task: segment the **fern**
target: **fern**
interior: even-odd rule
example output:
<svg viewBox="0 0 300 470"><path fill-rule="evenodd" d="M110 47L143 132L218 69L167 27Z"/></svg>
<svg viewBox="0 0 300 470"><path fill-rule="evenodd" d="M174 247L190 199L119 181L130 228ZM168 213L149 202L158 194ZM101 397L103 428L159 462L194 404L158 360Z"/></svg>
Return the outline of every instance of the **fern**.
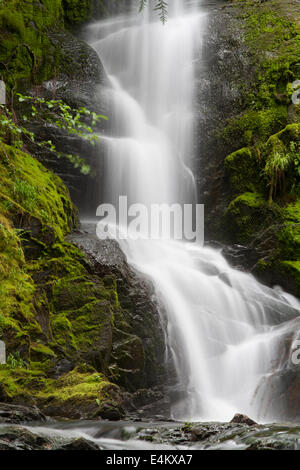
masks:
<svg viewBox="0 0 300 470"><path fill-rule="evenodd" d="M153 10L157 12L158 12L160 19L164 25L166 23L168 14L168 2L165 0L156 0L155 6L154 6ZM139 0L139 12L142 12L146 7L148 3L148 0Z"/></svg>
<svg viewBox="0 0 300 470"><path fill-rule="evenodd" d="M284 152L275 151L267 160L264 170L265 175L268 177L270 190L269 193L269 204L271 204L274 196L279 192L285 193L285 176L292 163L294 162L297 171L298 154L296 153L294 143L290 143L290 151Z"/></svg>
<svg viewBox="0 0 300 470"><path fill-rule="evenodd" d="M139 11L140 13L144 10L147 5L147 0L140 0L139 5Z"/></svg>
<svg viewBox="0 0 300 470"><path fill-rule="evenodd" d="M154 11L157 11L161 20L163 24L165 24L167 20L168 10L168 2L164 0L157 0L156 4L154 8Z"/></svg>

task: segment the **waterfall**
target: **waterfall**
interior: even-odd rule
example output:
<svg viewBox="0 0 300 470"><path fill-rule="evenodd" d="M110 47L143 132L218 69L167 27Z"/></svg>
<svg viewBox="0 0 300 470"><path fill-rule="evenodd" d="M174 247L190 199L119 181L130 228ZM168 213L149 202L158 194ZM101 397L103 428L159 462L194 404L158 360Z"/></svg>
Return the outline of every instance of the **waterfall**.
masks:
<svg viewBox="0 0 300 470"><path fill-rule="evenodd" d="M290 365L293 341L297 339L299 328L299 301L278 289L270 289L258 283L252 276L231 268L219 251L183 241L169 240L124 240L120 242L129 262L140 271L151 278L167 319L168 354L172 357L176 368L179 386L185 392L172 408L173 417L182 420L228 420L238 411L260 420L275 418L274 409L270 410L270 379ZM89 41L100 56L112 85L107 91L111 98L110 132L102 138L106 148L104 175L103 202L117 204L119 196L126 195L130 204L179 203L195 201L194 161L195 85L195 59L199 60L206 22L206 16L197 3L183 0L171 0L167 24L163 25L149 7L140 15L135 11L88 25ZM282 344L288 344L288 355L282 356Z"/></svg>

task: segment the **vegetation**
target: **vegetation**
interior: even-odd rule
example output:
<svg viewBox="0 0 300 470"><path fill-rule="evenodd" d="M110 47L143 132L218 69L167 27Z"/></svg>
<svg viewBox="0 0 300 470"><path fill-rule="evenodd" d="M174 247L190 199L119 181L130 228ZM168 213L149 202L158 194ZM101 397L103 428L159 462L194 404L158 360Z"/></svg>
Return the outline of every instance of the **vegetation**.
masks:
<svg viewBox="0 0 300 470"><path fill-rule="evenodd" d="M44 147L56 155L57 158L66 157L76 168L80 167L82 173L87 174L90 168L80 156L58 152L52 140L42 141L39 136L29 130L30 126L37 123L47 123L53 125L71 135L77 136L93 145L98 141L98 134L92 130L100 119L107 119L105 116L96 114L83 107L77 109L73 109L61 100L48 100L39 97L25 96L18 92L17 96L20 103L24 103L29 105L27 108L23 107L23 113L18 122L13 111L10 111L5 105L0 105L0 138L10 144L15 148L22 149L26 149L26 143L29 141L40 147ZM84 118L90 120L91 124L84 123Z"/></svg>

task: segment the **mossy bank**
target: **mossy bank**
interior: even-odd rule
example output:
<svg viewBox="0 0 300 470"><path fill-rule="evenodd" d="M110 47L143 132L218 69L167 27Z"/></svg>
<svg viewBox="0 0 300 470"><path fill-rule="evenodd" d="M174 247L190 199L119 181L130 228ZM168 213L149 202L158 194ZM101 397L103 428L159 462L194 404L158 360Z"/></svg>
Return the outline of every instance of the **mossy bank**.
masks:
<svg viewBox="0 0 300 470"><path fill-rule="evenodd" d="M60 179L27 154L1 143L0 152L0 229L1 233L0 282L0 334L7 346L8 364L0 367L0 401L37 404L47 410L47 414L71 417L86 417L99 416L117 419L123 415L124 390L133 391L155 385L159 370L156 366L158 349L163 353L162 339L159 335L157 320L153 319L155 326L149 327L150 318L145 323L157 346L152 349L151 339L144 340L143 328L131 323L131 315L136 318L137 314L128 282L116 277L113 273L95 272L81 251L73 245L65 241L65 236L78 226L77 211L72 203L67 189ZM153 315L150 297L143 314Z"/></svg>

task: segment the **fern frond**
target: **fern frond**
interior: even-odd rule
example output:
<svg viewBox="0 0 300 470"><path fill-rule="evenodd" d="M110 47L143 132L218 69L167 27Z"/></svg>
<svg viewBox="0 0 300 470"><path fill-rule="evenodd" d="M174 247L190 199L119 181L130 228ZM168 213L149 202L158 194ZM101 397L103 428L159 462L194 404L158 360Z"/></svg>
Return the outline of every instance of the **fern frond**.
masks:
<svg viewBox="0 0 300 470"><path fill-rule="evenodd" d="M139 13L140 13L144 10L147 5L147 0L139 0Z"/></svg>
<svg viewBox="0 0 300 470"><path fill-rule="evenodd" d="M157 0L154 9L154 11L157 11L162 22L164 24L166 23L168 14L168 2L165 0Z"/></svg>

